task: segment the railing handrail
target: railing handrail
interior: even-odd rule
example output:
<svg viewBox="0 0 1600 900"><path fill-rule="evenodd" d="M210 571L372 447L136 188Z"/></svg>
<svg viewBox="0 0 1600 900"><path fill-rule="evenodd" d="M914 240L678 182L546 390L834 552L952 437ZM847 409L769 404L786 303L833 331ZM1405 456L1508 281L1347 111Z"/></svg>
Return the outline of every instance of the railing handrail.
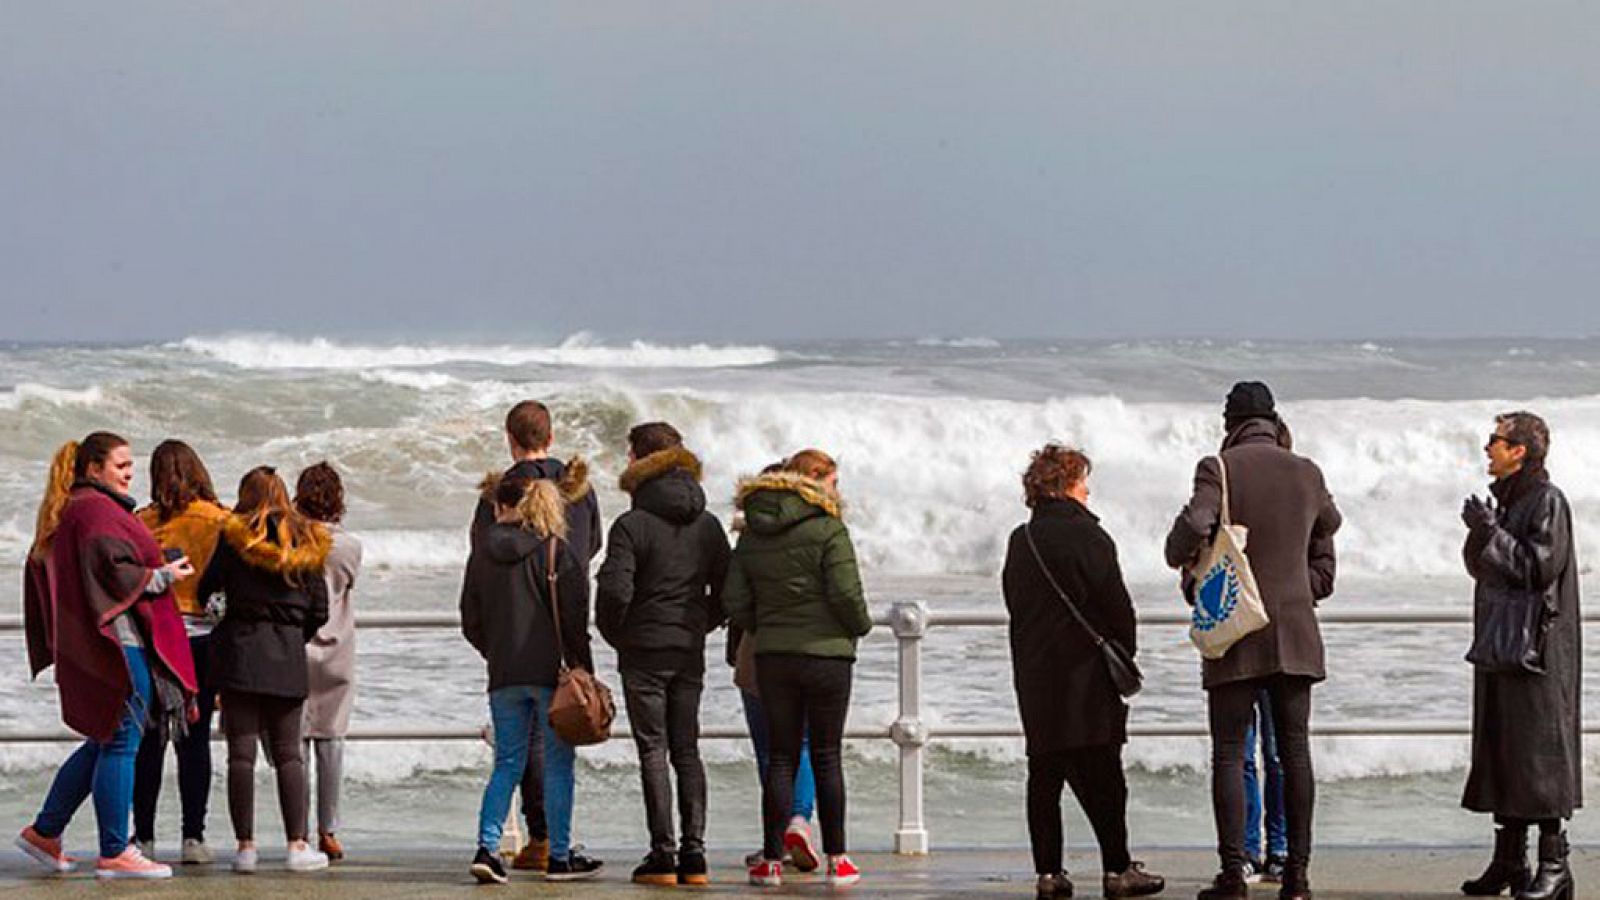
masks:
<svg viewBox="0 0 1600 900"><path fill-rule="evenodd" d="M1402 608L1378 610L1342 608L1318 610L1319 624L1339 625L1471 624L1473 617L1471 608ZM459 627L459 614L452 612L367 612L356 614L357 629L402 630L454 629ZM1009 624L1009 616L1002 611L931 611L927 612L927 625L942 627L991 627ZM1140 625L1187 625L1191 618L1186 610L1176 608L1141 612L1138 618ZM15 615L0 616L0 633L22 631L22 617ZM1585 610L1581 618L1585 624L1600 623L1600 610ZM892 613L878 613L872 617L876 626L893 625Z"/></svg>

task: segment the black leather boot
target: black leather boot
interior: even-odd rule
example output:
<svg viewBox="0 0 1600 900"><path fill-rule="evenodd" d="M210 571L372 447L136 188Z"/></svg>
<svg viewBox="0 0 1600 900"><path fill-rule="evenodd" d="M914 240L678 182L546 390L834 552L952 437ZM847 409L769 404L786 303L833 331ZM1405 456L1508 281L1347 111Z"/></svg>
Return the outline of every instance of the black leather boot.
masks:
<svg viewBox="0 0 1600 900"><path fill-rule="evenodd" d="M1464 882L1461 887L1462 893L1469 896L1496 896L1507 890L1513 895L1527 888L1532 879L1532 873L1527 860L1527 826L1502 826L1496 830L1493 859L1482 875L1476 879Z"/></svg>
<svg viewBox="0 0 1600 900"><path fill-rule="evenodd" d="M1221 871L1215 878L1211 886L1201 890L1198 895L1198 900L1248 900L1249 890L1243 872L1233 867Z"/></svg>
<svg viewBox="0 0 1600 900"><path fill-rule="evenodd" d="M1540 834L1539 847L1539 865L1531 884L1524 890L1516 894L1516 900L1571 900L1574 896L1574 882L1568 865L1569 845L1566 833Z"/></svg>
<svg viewBox="0 0 1600 900"><path fill-rule="evenodd" d="M1286 863L1279 894L1279 900L1312 900L1312 892L1310 888L1307 863L1292 861Z"/></svg>

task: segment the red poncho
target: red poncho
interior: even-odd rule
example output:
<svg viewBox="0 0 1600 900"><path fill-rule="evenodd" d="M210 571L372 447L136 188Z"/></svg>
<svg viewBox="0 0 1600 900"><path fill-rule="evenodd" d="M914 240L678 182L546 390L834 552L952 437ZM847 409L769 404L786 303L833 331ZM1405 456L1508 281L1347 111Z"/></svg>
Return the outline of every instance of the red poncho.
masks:
<svg viewBox="0 0 1600 900"><path fill-rule="evenodd" d="M96 487L77 485L62 515L48 561L29 561L25 576L25 615L30 661L34 675L54 662L65 725L97 742L108 742L117 730L131 692L131 681L124 654L110 623L125 611L137 620L153 673L159 664L191 697L197 689L193 662L185 631L170 590L157 595L144 594L153 569L164 565L161 549L146 527L114 498Z"/></svg>

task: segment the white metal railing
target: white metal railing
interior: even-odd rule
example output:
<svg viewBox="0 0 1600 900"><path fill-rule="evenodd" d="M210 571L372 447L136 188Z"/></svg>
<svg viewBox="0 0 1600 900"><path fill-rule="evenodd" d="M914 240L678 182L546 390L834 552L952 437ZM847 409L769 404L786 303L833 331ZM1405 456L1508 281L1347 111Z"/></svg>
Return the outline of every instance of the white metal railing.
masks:
<svg viewBox="0 0 1600 900"><path fill-rule="evenodd" d="M930 627L992 627L1008 625L1008 616L997 612L931 612L922 602L898 602L887 615L874 616L874 624L891 628L897 644L898 713L895 721L885 726L847 729L844 737L855 740L891 740L899 749L899 824L893 837L896 854L927 854L929 841L924 812L925 745L934 740L1022 738L1020 724L930 726L924 719L921 645ZM1363 737L1457 737L1470 735L1470 725L1452 720L1358 721L1312 726L1312 736ZM1318 613L1321 624L1329 625L1471 624L1471 610L1329 610ZM453 613L369 613L357 616L357 628L384 630L455 630L460 619ZM368 729L354 729L347 737L353 741L432 741L481 740L481 732L471 729ZM1128 725L1128 735L1136 737L1207 737L1204 725L1152 723ZM75 742L82 739L70 730L0 731L0 746L11 744ZM1188 613L1175 609L1140 615L1140 624L1176 625L1189 623ZM700 736L710 739L747 739L747 731L735 728L704 729ZM21 617L0 616L0 633L22 631ZM1585 612L1583 623L1600 623L1600 612ZM1585 726L1585 735L1600 734L1600 724ZM612 736L625 739L629 733L619 729Z"/></svg>

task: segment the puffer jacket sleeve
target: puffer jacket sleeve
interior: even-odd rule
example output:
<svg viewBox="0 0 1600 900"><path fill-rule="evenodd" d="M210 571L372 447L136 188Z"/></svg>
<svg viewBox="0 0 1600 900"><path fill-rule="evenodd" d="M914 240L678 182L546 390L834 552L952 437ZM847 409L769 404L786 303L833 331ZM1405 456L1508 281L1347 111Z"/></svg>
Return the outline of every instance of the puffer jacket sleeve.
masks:
<svg viewBox="0 0 1600 900"><path fill-rule="evenodd" d="M1570 512L1563 494L1551 486L1536 501L1539 505L1530 518L1528 533L1520 538L1498 524L1491 527L1476 560L1476 571L1507 586L1545 592L1547 605L1555 602L1555 592L1549 590L1555 583L1571 556L1571 531Z"/></svg>
<svg viewBox="0 0 1600 900"><path fill-rule="evenodd" d="M822 564L829 605L840 623L852 634L858 637L866 635L872 628L870 613L866 604L855 553L847 527L840 523L823 545Z"/></svg>
<svg viewBox="0 0 1600 900"><path fill-rule="evenodd" d="M707 610L707 632L713 631L729 621L722 598L730 565L731 551L727 536L720 522L714 515L706 514L702 519L701 527L704 533L705 551L709 557L706 604Z"/></svg>
<svg viewBox="0 0 1600 900"><path fill-rule="evenodd" d="M563 541L559 555L557 583L561 614L562 640L568 665L594 671L589 630L589 581L586 567L580 562L570 546Z"/></svg>
<svg viewBox="0 0 1600 900"><path fill-rule="evenodd" d="M633 538L623 517L614 522L607 540L606 556L597 576L597 593L595 607L596 623L602 637L612 646L620 649L620 642L623 638L623 626L634 596L636 565Z"/></svg>
<svg viewBox="0 0 1600 900"><path fill-rule="evenodd" d="M461 620L461 628L464 638L479 652L480 656L486 656L487 643L484 635L482 600L477 588L477 570L479 563L476 550L470 556L464 573L459 605Z"/></svg>
<svg viewBox="0 0 1600 900"><path fill-rule="evenodd" d="M749 633L756 630L756 613L753 591L737 547L731 555L721 594L721 602L730 622L742 632Z"/></svg>

